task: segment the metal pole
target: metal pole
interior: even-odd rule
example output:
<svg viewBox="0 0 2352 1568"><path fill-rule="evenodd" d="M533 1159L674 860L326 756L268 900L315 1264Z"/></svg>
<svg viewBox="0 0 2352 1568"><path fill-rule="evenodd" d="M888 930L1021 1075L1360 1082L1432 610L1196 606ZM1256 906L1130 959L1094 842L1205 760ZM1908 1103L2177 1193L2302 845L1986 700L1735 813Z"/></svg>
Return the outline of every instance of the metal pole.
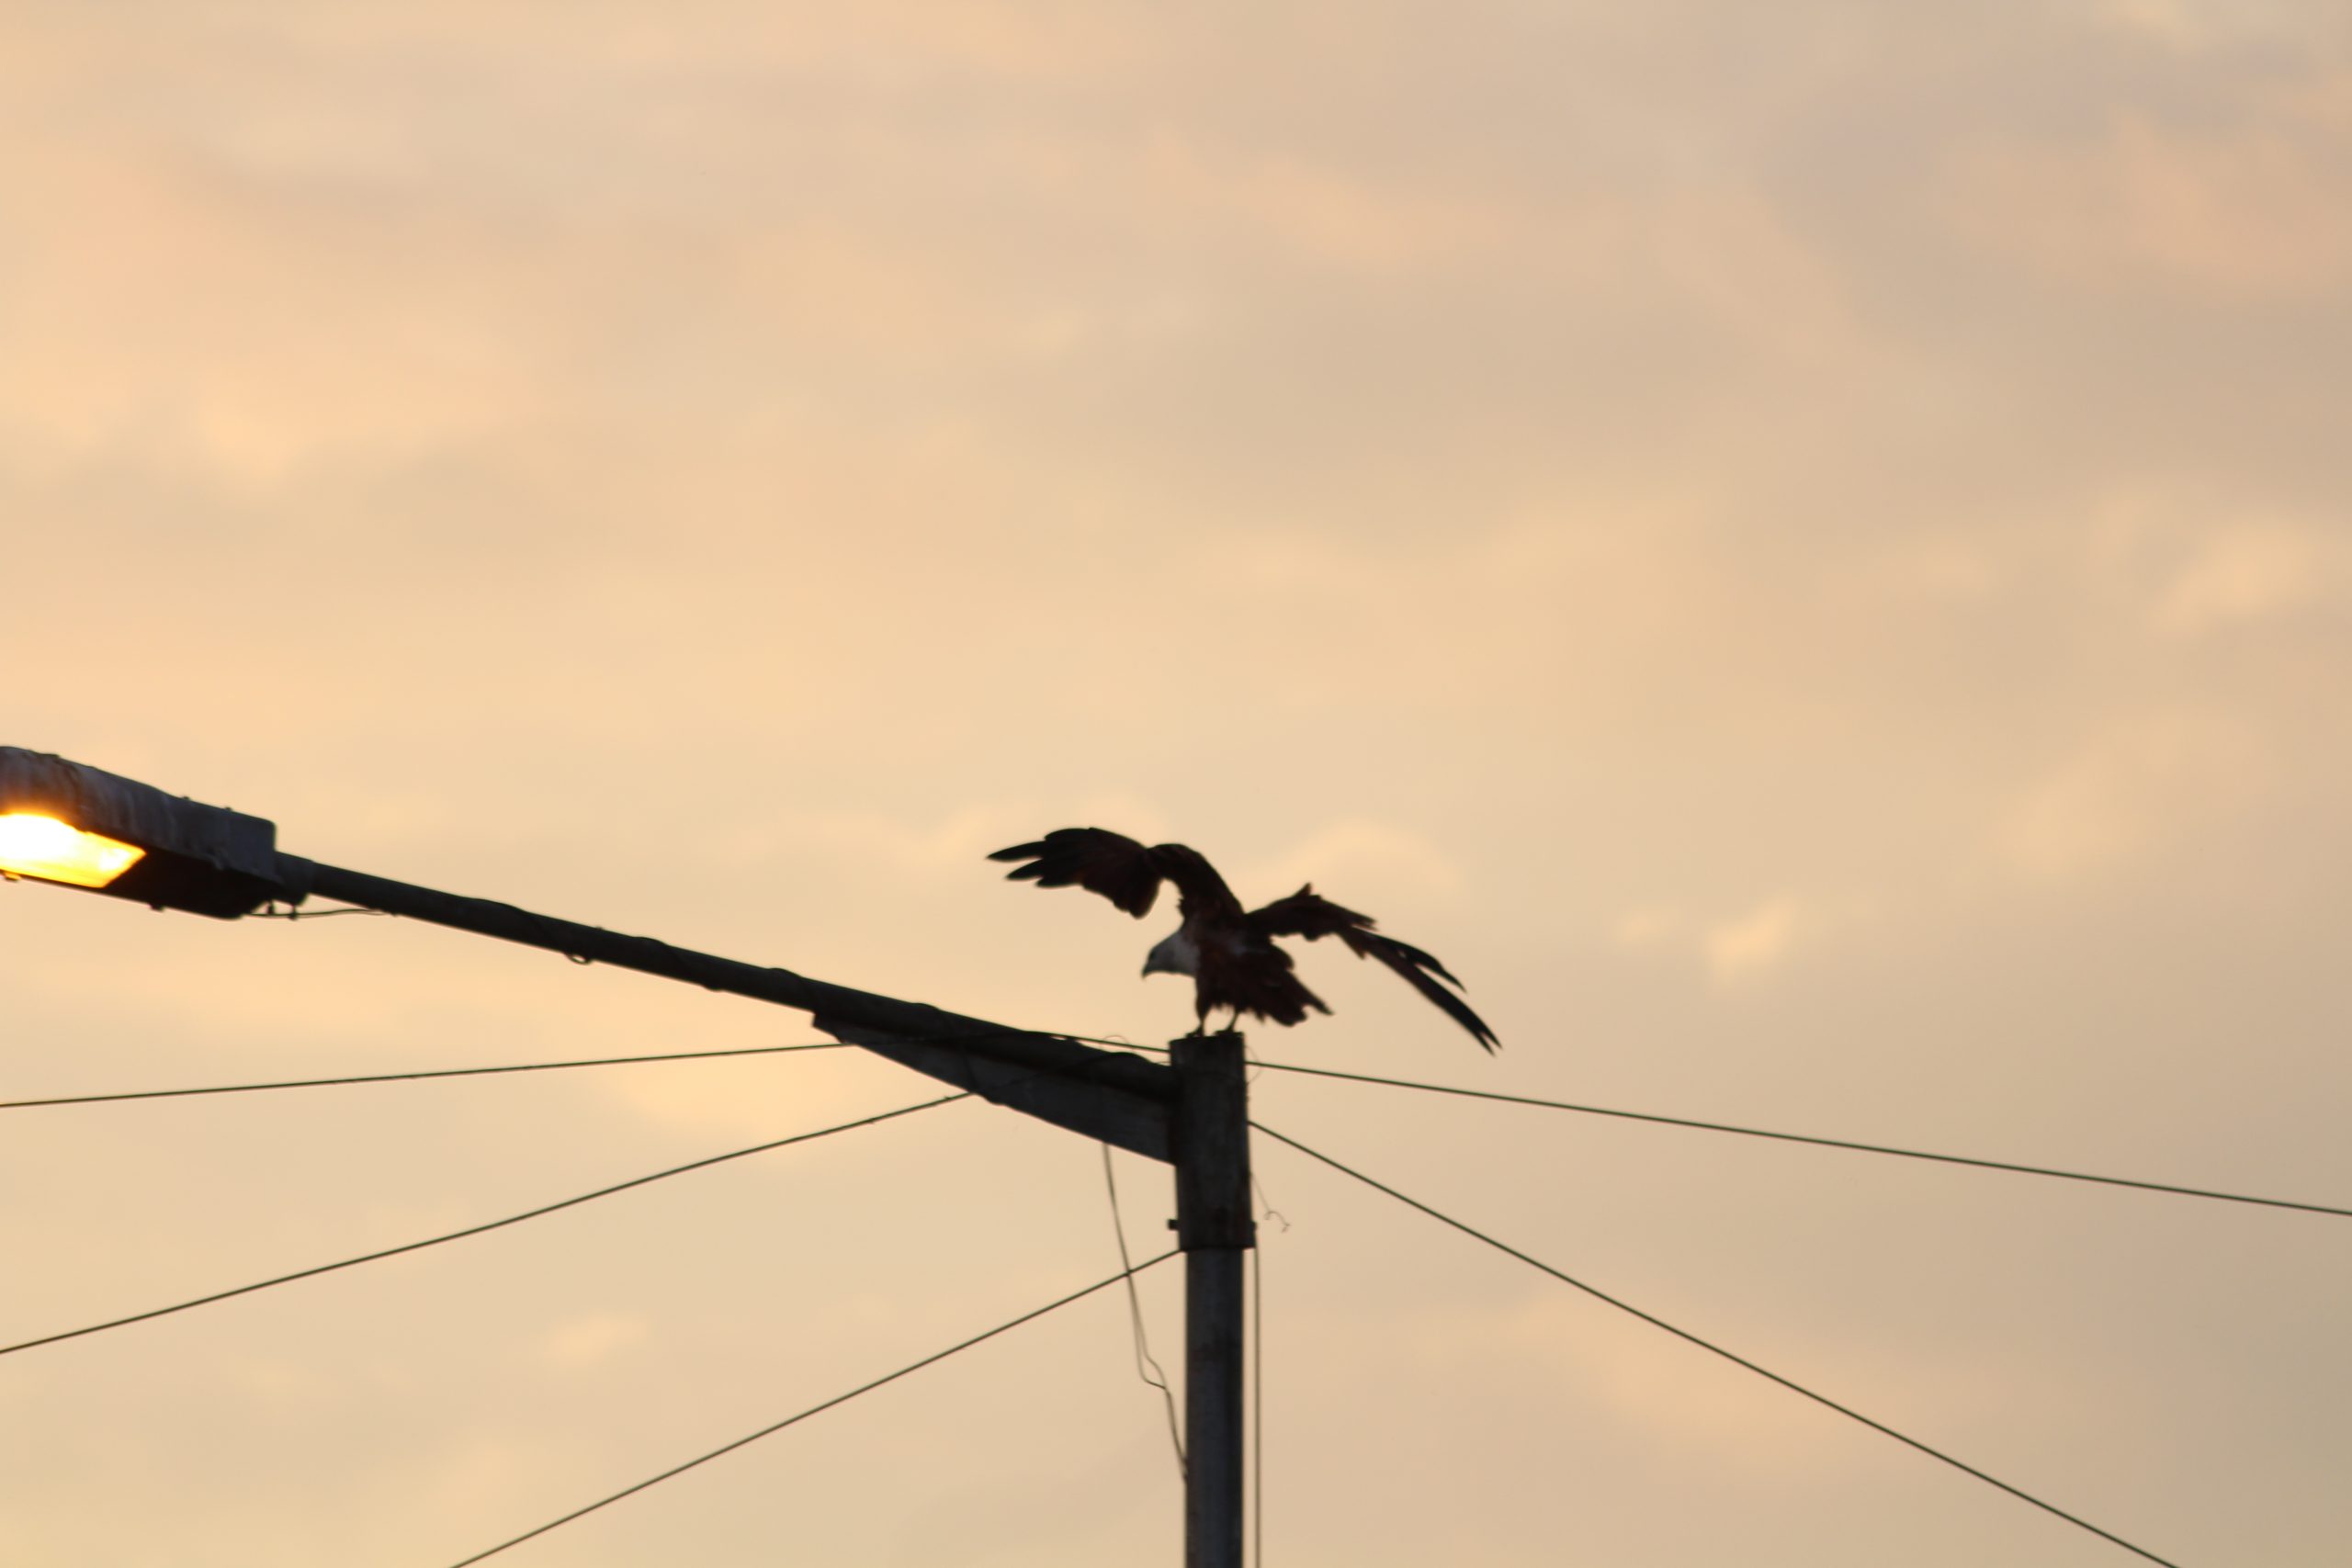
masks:
<svg viewBox="0 0 2352 1568"><path fill-rule="evenodd" d="M1166 1125L1176 1086L1173 1069L1127 1055L818 980L775 967L759 966L491 902L280 855L277 859L311 895L812 1012L818 1029L1023 1112L1156 1159L1171 1158Z"/></svg>
<svg viewBox="0 0 2352 1568"><path fill-rule="evenodd" d="M1174 1040L1171 1060L1178 1080L1175 1129L1178 1242L1186 1254L1186 1461L1185 1568L1242 1568L1244 1531L1244 1367L1243 1254L1254 1245L1249 1164L1247 1093L1242 1035L1229 1032Z"/></svg>

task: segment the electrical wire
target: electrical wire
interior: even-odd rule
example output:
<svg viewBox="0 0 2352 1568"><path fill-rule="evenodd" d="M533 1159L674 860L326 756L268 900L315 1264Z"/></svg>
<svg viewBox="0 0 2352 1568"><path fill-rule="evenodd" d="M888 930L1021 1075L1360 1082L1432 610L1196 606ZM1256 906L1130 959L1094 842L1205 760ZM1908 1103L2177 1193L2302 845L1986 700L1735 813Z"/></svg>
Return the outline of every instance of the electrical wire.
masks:
<svg viewBox="0 0 2352 1568"><path fill-rule="evenodd" d="M1253 1120L1250 1124L1258 1131L1579 1291L1896 1440L2164 1568L2179 1566L2126 1540L1736 1354L1616 1298L1294 1139Z"/></svg>
<svg viewBox="0 0 2352 1568"><path fill-rule="evenodd" d="M1173 1249L1067 1295L876 1379L669 1469L484 1551L460 1560L450 1568L465 1568L749 1444L1078 1301L1154 1267L1178 1255Z"/></svg>
<svg viewBox="0 0 2352 1568"><path fill-rule="evenodd" d="M1250 1332L1252 1364L1252 1435L1250 1440L1253 1501L1251 1518L1253 1544L1252 1557L1257 1568L1263 1568L1264 1456L1263 1364L1265 1342L1262 1317L1263 1222L1276 1220L1285 1234L1293 1227L1287 1216L1275 1208L1255 1171L1250 1171L1250 1185L1259 1209L1260 1242L1250 1249L1251 1324Z"/></svg>
<svg viewBox="0 0 2352 1568"><path fill-rule="evenodd" d="M1251 1057L1252 1065L1260 1069L1652 1123L1948 1164L2341 1217L2352 1217L2352 1207L2279 1199L2012 1162L1756 1128L1747 1126L1329 1069ZM1164 1048L1096 1037L1064 1035L1071 1039L1141 1052L1162 1052Z"/></svg>
<svg viewBox="0 0 2352 1568"><path fill-rule="evenodd" d="M1172 1392L1165 1372L1148 1349L1145 1322L1134 1277L1135 1270L1125 1233L1114 1172L1112 1145L1106 1142L1101 1145L1104 1176L1111 1213L1125 1279L1137 1374L1145 1383L1160 1391L1165 1405L1169 1431L1181 1478L1188 1473L1182 1437Z"/></svg>
<svg viewBox="0 0 2352 1568"><path fill-rule="evenodd" d="M874 1124L972 1097L968 1092L960 1092L808 1133L781 1138L661 1170L514 1214L442 1235L288 1273L147 1311L0 1347L1 1356L153 1319L297 1280L482 1234L672 1177L749 1156Z"/></svg>
<svg viewBox="0 0 2352 1568"><path fill-rule="evenodd" d="M341 916L359 915L384 918L396 918L389 911L356 906L345 906L322 909L305 909L290 905L284 910L277 909L273 901L261 909L250 911L246 918L260 919L280 919L293 922Z"/></svg>
<svg viewBox="0 0 2352 1568"><path fill-rule="evenodd" d="M2352 1218L2352 1208L2262 1197L2132 1179L1788 1133L1696 1120L1271 1062L1259 1063L1267 1069L1486 1100L1862 1152L2241 1203Z"/></svg>
<svg viewBox="0 0 2352 1568"><path fill-rule="evenodd" d="M1273 1205L1254 1168L1249 1177L1258 1209L1259 1244L1250 1249L1250 1330L1252 1428L1250 1442L1253 1505L1250 1513L1252 1535L1252 1559L1256 1568L1263 1568L1264 1478L1264 1431L1263 1370L1264 1352L1262 1267L1265 1255L1263 1223L1268 1220L1277 1221L1285 1234L1293 1227L1288 1218Z"/></svg>
<svg viewBox="0 0 2352 1568"><path fill-rule="evenodd" d="M261 1082L152 1090L0 1100L0 1111L312 1088L556 1070L572 1068L859 1048L854 1043L829 1041L818 1043L691 1052L650 1054L601 1058ZM959 1035L893 1037L917 1043L955 1044L989 1036ZM1040 1031L1028 1032L1046 1038L1127 1047L1127 1043Z"/></svg>
<svg viewBox="0 0 2352 1568"><path fill-rule="evenodd" d="M237 1084L142 1091L133 1091L0 1101L0 1110L229 1094L289 1089L338 1086L567 1069L571 1068L854 1048L841 1042L819 1043L522 1064Z"/></svg>

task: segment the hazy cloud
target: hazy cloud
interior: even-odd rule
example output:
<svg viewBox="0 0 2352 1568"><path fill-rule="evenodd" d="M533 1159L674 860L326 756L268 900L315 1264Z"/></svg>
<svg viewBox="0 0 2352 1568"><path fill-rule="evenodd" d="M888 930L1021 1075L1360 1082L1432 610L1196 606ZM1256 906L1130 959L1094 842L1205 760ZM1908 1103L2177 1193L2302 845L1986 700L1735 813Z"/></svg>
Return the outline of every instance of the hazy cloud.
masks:
<svg viewBox="0 0 2352 1568"><path fill-rule="evenodd" d="M2352 874L2352 468L2340 406L2352 358L2352 63L2337 7L2301 0L2121 0L2077 7L1918 5L1179 7L1031 0L822 7L736 0L74 6L32 0L0 27L0 523L11 562L6 743L38 746L276 819L287 851L1021 1023L1164 1041L1193 1021L1182 983L1136 971L1172 919L1008 884L982 854L1069 823L1195 844L1254 902L1309 882L1443 957L1509 1043L1488 1062L1405 987L1322 943L1300 963L1336 1016L1250 1038L1265 1058L2294 1194L2348 1186L2342 936ZM0 1505L25 1561L256 1567L448 1560L618 1484L1099 1276L1108 1257L1098 1150L977 1104L694 1177L452 1247L11 1360ZM2342 1262L2236 1217L1852 1164L1264 1073L1264 1118L1563 1263L1604 1259L1645 1301L1839 1369L1832 1394L1983 1450L2181 1560L2321 1561L2352 1532L2335 1434L2299 1393L2329 1370ZM2030 1557L2046 1525L1831 1451L1804 1419L1522 1303L1525 1280L1266 1146L1260 1173L1294 1224L1269 1273L1270 1561L1554 1562L1565 1495L1599 1561L1835 1564ZM25 1336L385 1244L935 1093L888 1063L820 1054L24 1112L0 1145L10 1311ZM23 885L1 889L12 1096L808 1041L803 1017L393 919L215 924ZM900 1544L1057 1565L1165 1556L1176 1483L1121 1305L1105 1297L744 1456L583 1521L562 1550L600 1564L863 1560L920 1468L959 1476ZM1123 1181L1132 1226L1159 1234L1165 1175ZM1173 1272L1143 1281L1155 1334L1182 1318ZM1083 1475L1091 1511L1021 1506Z"/></svg>
<svg viewBox="0 0 2352 1568"><path fill-rule="evenodd" d="M2256 798L2268 770L2263 750L2243 727L2222 716L2182 707L2135 715L2109 724L2081 739L2063 760L2015 803L1999 829L1999 846L2017 867L2036 876L2068 877L2097 872L2162 851L2167 841L2211 824Z"/></svg>
<svg viewBox="0 0 2352 1568"><path fill-rule="evenodd" d="M1783 961L1804 929L1804 912L1796 899L1784 895L1770 898L1747 914L1713 926L1704 934L1702 946L1711 976L1718 983L1736 983L1769 972Z"/></svg>
<svg viewBox="0 0 2352 1568"><path fill-rule="evenodd" d="M2227 130L2165 125L2127 114L2095 139L2077 145L2020 144L1974 152L1961 165L1955 197L1963 225L1973 236L2060 281L2088 288L2152 285L2217 297L2340 297L2352 288L2352 213L2343 199L2352 175L2339 135L2303 113L2273 113Z"/></svg>
<svg viewBox="0 0 2352 1568"><path fill-rule="evenodd" d="M550 1365L562 1369L578 1369L607 1360L645 1338L650 1328L641 1316L625 1313L605 1312L574 1316L548 1329L541 1342L540 1354Z"/></svg>
<svg viewBox="0 0 2352 1568"><path fill-rule="evenodd" d="M2346 549L2342 535L2292 523L2256 521L2226 525L2209 531L2164 592L2156 608L2157 623L2165 630L2190 636L2240 623L2273 620L2341 595L2346 582Z"/></svg>

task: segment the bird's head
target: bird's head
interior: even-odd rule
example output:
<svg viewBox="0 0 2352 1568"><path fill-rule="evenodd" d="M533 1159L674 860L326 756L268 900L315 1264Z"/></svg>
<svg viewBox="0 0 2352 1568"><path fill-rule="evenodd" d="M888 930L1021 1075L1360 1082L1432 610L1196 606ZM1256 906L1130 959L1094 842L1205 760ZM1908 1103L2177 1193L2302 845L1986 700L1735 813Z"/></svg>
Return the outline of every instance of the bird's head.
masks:
<svg viewBox="0 0 2352 1568"><path fill-rule="evenodd" d="M1142 969L1143 976L1162 973L1191 976L1197 972L1197 949L1181 928L1153 947L1148 954Z"/></svg>

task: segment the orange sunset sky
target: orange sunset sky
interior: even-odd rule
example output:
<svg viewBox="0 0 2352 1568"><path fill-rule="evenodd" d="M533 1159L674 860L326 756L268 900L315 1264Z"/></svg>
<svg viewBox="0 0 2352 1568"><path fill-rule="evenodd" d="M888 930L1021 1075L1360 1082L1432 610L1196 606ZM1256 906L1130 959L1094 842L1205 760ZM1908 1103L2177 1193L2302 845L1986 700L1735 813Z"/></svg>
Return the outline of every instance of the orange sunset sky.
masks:
<svg viewBox="0 0 2352 1568"><path fill-rule="evenodd" d="M1394 978L1321 942L1300 964L1336 1016L1250 1035L1267 1060L2351 1206L2352 20L2325 0L1206 4L12 0L0 9L0 738L274 819L287 852L1037 1028L1161 1043L1192 1024L1185 985L1136 971L1173 919L1005 884L985 852L1073 823L1198 846L1253 904L1313 884L1445 959L1506 1044L1493 1060ZM1114 1270L1099 1147L998 1108L967 1103L716 1168L451 1246L0 1359L0 1553L12 1568L430 1568L449 1563ZM1265 1073L1256 1115L1529 1252L2188 1568L2327 1568L2352 1537L2348 1221ZM1268 1568L2122 1568L2130 1554L1546 1279L1281 1147L1262 1144ZM0 1112L0 1341L15 1342L480 1222L691 1159L932 1098L932 1080L848 1052ZM0 887L0 1099L814 1041L805 1016L400 920L218 922L25 884ZM1118 1294L1105 1293L512 1551L501 1567L1176 1563L1180 1482ZM1120 1156L1131 1245L1164 1247L1165 1169ZM1140 1283L1156 1354L1182 1359L1175 1269Z"/></svg>

